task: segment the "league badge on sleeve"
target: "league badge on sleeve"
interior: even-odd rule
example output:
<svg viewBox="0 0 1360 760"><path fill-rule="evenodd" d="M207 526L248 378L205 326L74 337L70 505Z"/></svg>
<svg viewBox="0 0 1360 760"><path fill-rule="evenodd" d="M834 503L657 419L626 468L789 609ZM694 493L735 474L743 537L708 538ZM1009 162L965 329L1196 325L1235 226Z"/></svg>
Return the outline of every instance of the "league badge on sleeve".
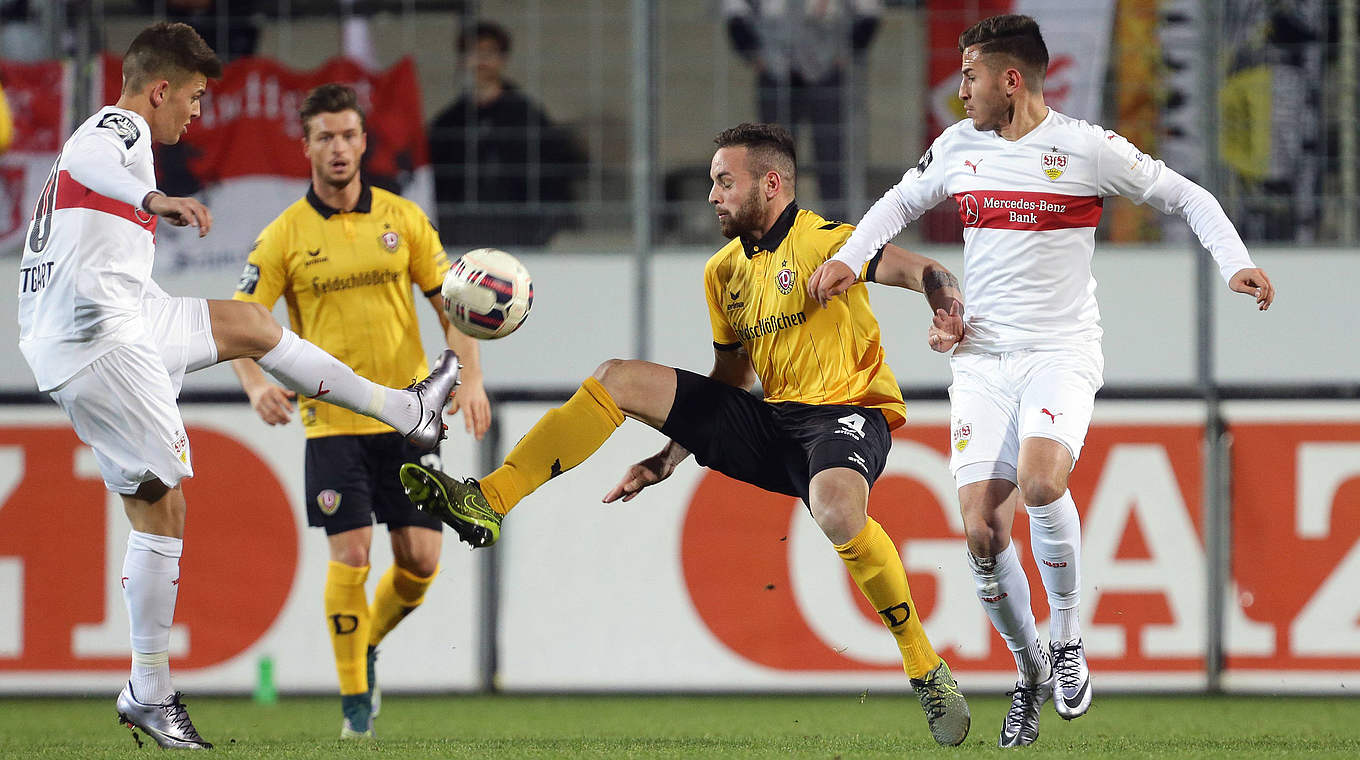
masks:
<svg viewBox="0 0 1360 760"><path fill-rule="evenodd" d="M140 136L139 130L135 123L127 116L117 113L108 113L102 117L96 126L112 130L124 143L126 148L130 150L138 140Z"/></svg>

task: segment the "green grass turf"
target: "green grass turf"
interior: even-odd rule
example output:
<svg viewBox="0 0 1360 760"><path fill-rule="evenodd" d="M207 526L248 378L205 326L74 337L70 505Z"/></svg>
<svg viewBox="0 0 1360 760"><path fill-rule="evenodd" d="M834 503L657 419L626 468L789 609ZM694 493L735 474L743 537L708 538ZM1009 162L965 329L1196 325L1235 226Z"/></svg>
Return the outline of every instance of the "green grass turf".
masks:
<svg viewBox="0 0 1360 760"><path fill-rule="evenodd" d="M213 756L239 758L594 758L872 758L996 756L995 743L1006 701L996 696L972 697L973 729L960 748L938 748L930 739L922 713L911 696L870 694L836 696L389 696L384 702L377 741L340 741L338 698L286 698L272 706L261 706L244 699L185 697L198 728L219 747ZM1098 695L1091 712L1079 720L1065 723L1046 705L1039 743L1024 751L1024 757L1141 758L1360 757L1360 698L1155 697ZM165 758L149 740L139 751L125 729L117 726L112 695L98 699L0 699L0 758Z"/></svg>

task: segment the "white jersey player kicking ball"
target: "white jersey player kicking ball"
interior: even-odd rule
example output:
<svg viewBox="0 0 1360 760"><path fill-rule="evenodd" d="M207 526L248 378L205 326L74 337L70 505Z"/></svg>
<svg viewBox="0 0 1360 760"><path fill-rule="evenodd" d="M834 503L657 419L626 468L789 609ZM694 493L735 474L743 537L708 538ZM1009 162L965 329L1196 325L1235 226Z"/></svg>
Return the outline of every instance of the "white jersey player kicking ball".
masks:
<svg viewBox="0 0 1360 760"><path fill-rule="evenodd" d="M941 201L954 199L964 226L964 312L937 313L928 338L935 351L955 350L951 362L951 467L956 480L977 596L1017 662L1019 676L998 742L1003 747L1028 745L1037 740L1040 708L1051 697L1060 716L1072 720L1088 711L1092 692L1079 626L1080 526L1067 481L1082 448L1103 370L1099 316L1090 264L1103 198L1116 194L1183 217L1214 258L1230 290L1252 296L1264 311L1276 293L1267 275L1253 263L1232 224L1210 193L1139 150L1118 134L1053 111L1045 105L1042 86L1049 56L1038 26L1030 17L1010 15L985 19L961 34L962 76L959 92L968 118L944 130L916 165L868 211L842 249L809 279L810 294L823 301L848 289L864 262L905 227ZM1031 548L1052 610L1047 646L1038 636L1025 572L1010 537L1017 499L1022 497L1030 520Z"/></svg>
<svg viewBox="0 0 1360 760"><path fill-rule="evenodd" d="M177 592L186 506L180 483L193 472L189 443L175 402L185 373L239 357L251 357L291 389L382 420L428 451L443 437L441 410L458 381L458 362L448 350L427 379L404 390L385 388L362 378L325 352L279 326L259 303L170 297L151 280L155 230L159 219L208 233L213 219L207 208L192 198L168 197L156 190L151 143L176 144L198 113L208 79L220 76L222 66L206 43L186 24L157 23L136 36L123 61L123 87L117 104L102 109L82 124L64 146L42 192L28 232L19 275L20 348L42 391L48 392L69 417L79 438L92 448L107 488L121 495L132 528L121 575L131 623L132 676L116 700L120 721L145 732L162 747L207 748L171 684L168 649Z"/></svg>

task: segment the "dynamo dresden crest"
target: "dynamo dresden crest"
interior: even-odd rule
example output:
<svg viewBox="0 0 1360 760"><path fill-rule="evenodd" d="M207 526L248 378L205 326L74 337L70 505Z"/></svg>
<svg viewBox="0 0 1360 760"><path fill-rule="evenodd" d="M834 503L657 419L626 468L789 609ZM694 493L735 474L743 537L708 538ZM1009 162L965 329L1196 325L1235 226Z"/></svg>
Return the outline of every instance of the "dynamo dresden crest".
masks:
<svg viewBox="0 0 1360 760"><path fill-rule="evenodd" d="M1041 165L1044 175L1051 181L1056 181L1065 171L1067 167L1069 158L1067 154L1056 152L1048 152L1041 155Z"/></svg>
<svg viewBox="0 0 1360 760"><path fill-rule="evenodd" d="M779 292L783 295L787 295L793 291L796 278L794 271L786 266L779 271L776 276L776 282Z"/></svg>
<svg viewBox="0 0 1360 760"><path fill-rule="evenodd" d="M399 237L397 233L389 230L380 236L380 242L387 251L392 252L396 252L399 246Z"/></svg>

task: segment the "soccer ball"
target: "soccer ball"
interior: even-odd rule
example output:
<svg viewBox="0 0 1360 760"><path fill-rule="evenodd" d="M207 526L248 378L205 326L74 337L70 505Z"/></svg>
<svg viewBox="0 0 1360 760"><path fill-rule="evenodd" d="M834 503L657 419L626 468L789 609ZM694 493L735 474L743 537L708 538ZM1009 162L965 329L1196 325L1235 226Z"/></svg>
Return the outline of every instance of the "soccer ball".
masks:
<svg viewBox="0 0 1360 760"><path fill-rule="evenodd" d="M515 331L526 319L533 302L533 286L528 271L517 259L502 250L482 248L467 252L456 261L444 278L441 290L446 315L461 332L478 339L495 339L504 337Z"/></svg>

